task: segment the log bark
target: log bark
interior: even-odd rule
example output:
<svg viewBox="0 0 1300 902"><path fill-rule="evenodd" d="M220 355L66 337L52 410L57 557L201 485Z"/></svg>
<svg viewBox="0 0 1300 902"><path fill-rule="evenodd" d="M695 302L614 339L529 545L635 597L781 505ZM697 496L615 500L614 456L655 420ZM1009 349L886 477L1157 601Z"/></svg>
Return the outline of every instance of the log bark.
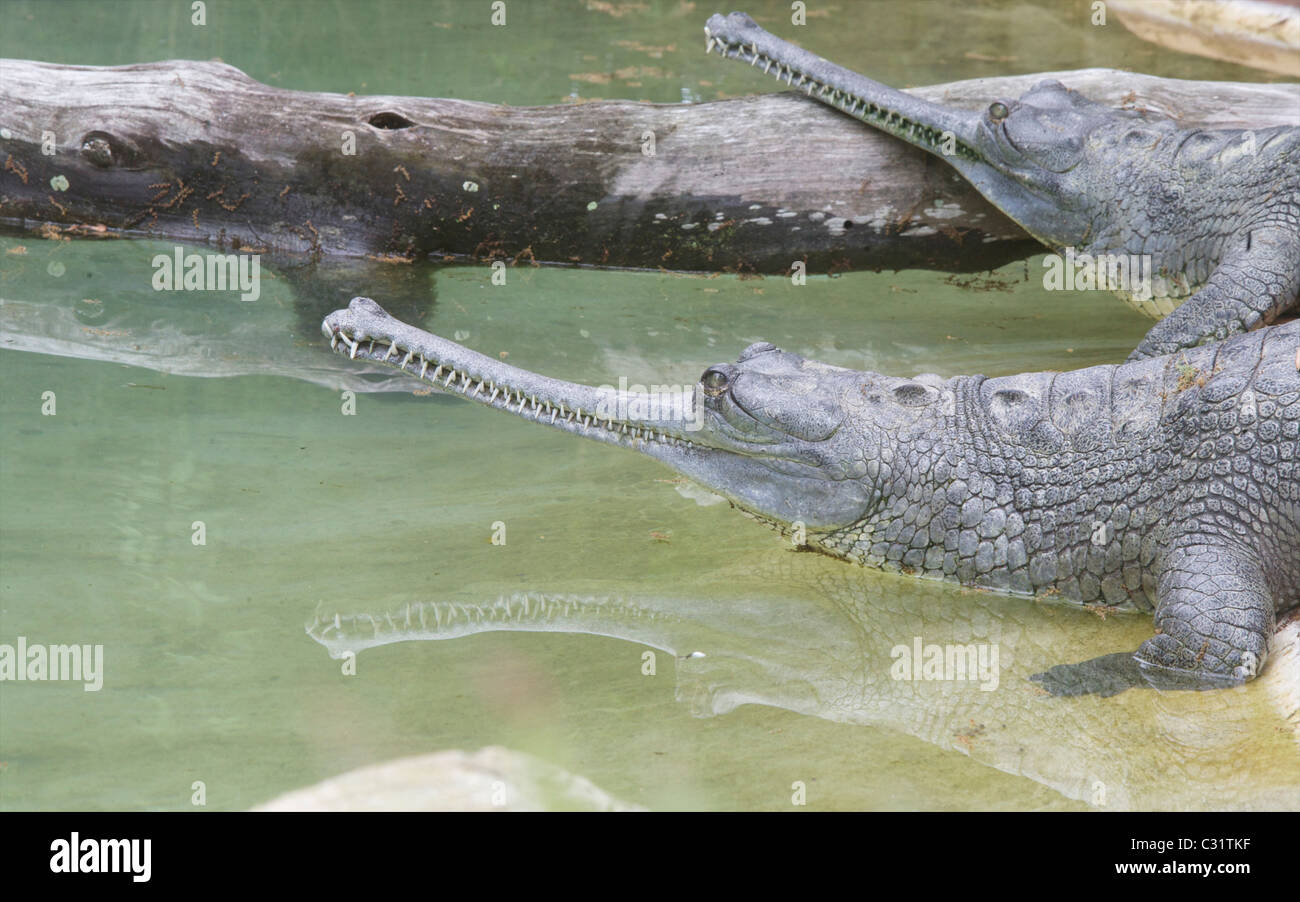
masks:
<svg viewBox="0 0 1300 902"><path fill-rule="evenodd" d="M0 229L56 236L151 237L248 252L549 263L683 270L782 273L802 259L810 273L879 268L984 269L1033 253L1038 246L942 162L792 91L691 105L608 102L521 109L460 100L299 92L271 88L220 62L178 61L117 67L86 67L0 59ZM1112 105L1144 105L1205 125L1300 124L1298 86L1181 81L1096 69L968 81L915 89L918 95L972 109L1021 91L1050 76Z"/></svg>

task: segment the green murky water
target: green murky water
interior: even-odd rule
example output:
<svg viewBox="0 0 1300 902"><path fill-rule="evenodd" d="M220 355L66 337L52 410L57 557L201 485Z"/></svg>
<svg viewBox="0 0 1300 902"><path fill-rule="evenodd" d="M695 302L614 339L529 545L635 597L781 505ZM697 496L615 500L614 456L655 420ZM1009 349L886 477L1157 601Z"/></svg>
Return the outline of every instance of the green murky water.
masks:
<svg viewBox="0 0 1300 902"><path fill-rule="evenodd" d="M358 392L351 416L338 389L379 387L328 353L319 318L355 292L380 297L427 328L530 369L581 382L685 383L759 338L830 363L903 374L1061 369L1121 360L1149 324L1114 298L1043 292L1037 259L976 278L915 272L813 277L801 288L783 280L519 269L494 286L487 268L345 267L264 270L261 298L151 291L150 258L172 244L54 242L0 238L0 642L103 644L104 688L57 682L0 684L0 808L189 809L195 780L205 784L208 808L241 808L360 766L441 749L505 745L585 776L619 799L650 807L789 809L798 782L810 808L1195 808L1300 806L1300 762L1290 690L1268 678L1233 692L1052 701L1036 694L1024 677L1051 664L1136 647L1151 624L866 572L789 550L777 536L721 505L699 504L658 464L440 397ZM0 55L101 64L217 56L274 85L315 90L446 95L523 105L601 96L676 102L751 92L768 86L699 52L700 24L713 9L696 3L510 3L506 28L488 26L485 3L290 4L209 3L208 26L195 30L180 3L1 3ZM1085 4L881 4L870 31L886 52L862 46L861 28L819 27L818 49L901 85L1048 69L1122 65L1161 75L1259 80L1257 72L1174 55L1086 22ZM891 680L891 647L924 642L997 644L1002 658L998 687ZM420 612L465 618L425 631L461 637L397 643L362 651L353 676L310 634L365 636L417 627ZM520 592L547 614L510 613L470 626ZM749 3L751 12L775 14L789 4Z"/></svg>

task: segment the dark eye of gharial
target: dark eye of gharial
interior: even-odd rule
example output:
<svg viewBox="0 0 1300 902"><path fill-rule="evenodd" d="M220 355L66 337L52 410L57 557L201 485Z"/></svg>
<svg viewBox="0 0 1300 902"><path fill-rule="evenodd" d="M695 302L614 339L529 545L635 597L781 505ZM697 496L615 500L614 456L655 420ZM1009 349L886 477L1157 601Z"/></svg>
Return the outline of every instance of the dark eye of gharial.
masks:
<svg viewBox="0 0 1300 902"><path fill-rule="evenodd" d="M1009 109L1005 103L999 101L992 103L988 109L988 114L994 122L1000 122L1006 119L1009 115Z"/></svg>
<svg viewBox="0 0 1300 902"><path fill-rule="evenodd" d="M701 379L702 385L707 393L715 396L725 391L729 384L730 380L728 375L723 371L716 369L707 370Z"/></svg>

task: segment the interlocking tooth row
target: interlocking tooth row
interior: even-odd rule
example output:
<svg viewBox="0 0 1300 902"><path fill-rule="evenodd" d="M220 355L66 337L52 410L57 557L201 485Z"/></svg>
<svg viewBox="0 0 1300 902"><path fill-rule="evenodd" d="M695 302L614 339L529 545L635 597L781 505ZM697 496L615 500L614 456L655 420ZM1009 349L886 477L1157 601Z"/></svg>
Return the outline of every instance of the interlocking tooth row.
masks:
<svg viewBox="0 0 1300 902"><path fill-rule="evenodd" d="M515 593L509 596L499 595L496 605L446 602L429 602L406 605L397 612L384 612L379 616L368 613L349 614L345 618L339 611L328 617L318 614L308 632L319 639L337 638L347 640L350 630L361 632L363 623L369 626L373 638L381 638L388 634L413 631L418 628L427 632L430 628L439 629L452 626L459 617L469 624L491 622L517 622L524 619L551 620L557 617L566 617L603 614L607 610L617 610L618 617L649 620L666 619L660 612L611 597L588 598L568 595L560 596L537 593Z"/></svg>
<svg viewBox="0 0 1300 902"><path fill-rule="evenodd" d="M741 60L749 59L753 67L762 63L765 75L774 64L776 68L775 78L780 81L784 70L786 84L796 88L803 87L810 97L816 90L818 98L826 98L829 91L829 103L844 112L862 120L879 123L886 127L904 132L914 139L923 140L932 146L938 146L944 134L929 126L923 126L897 113L848 93L809 78L803 73L758 52L757 44L731 44L709 35L705 53L711 52L717 44L720 55ZM956 142L955 151L958 155L977 158L973 151L960 142ZM797 84L793 79L797 73L799 77Z"/></svg>
<svg viewBox="0 0 1300 902"><path fill-rule="evenodd" d="M466 371L432 361L408 349L399 347L394 339L388 342L388 350L380 357L375 352L376 339L371 339L363 356L406 372L408 365L418 358L420 365L418 378L438 385L442 370L447 369L447 376L440 384L443 389L449 388L468 398L477 398L486 387L491 393L484 403L509 410L517 398L518 406L513 412L521 415L529 404L536 420L540 423L545 413L550 413L549 424L555 424L558 417L564 422L589 428L593 426L618 435L629 435L633 439L685 446L697 444L685 439L642 426L630 426L624 422L615 423L612 418L606 418L602 428L599 418L578 408L568 411L563 403L556 403L506 387L501 405L495 403L503 388L491 381L479 379L471 392L470 387L476 380ZM331 348L341 353L338 347L340 340L348 347L348 358L356 360L359 348L367 339L355 340L345 333L336 329L331 337ZM406 356L398 362L392 358L404 352ZM436 364L432 373L427 373L431 363Z"/></svg>

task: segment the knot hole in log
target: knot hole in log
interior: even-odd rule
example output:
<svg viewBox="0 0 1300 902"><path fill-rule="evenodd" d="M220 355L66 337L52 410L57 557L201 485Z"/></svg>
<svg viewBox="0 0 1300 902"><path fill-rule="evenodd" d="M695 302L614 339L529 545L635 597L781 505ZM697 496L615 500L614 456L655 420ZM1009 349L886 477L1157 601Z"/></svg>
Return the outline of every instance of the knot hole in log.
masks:
<svg viewBox="0 0 1300 902"><path fill-rule="evenodd" d="M80 151L83 157L94 166L104 169L114 167L140 168L143 163L142 154L129 143L102 130L95 130L84 135L80 143Z"/></svg>
<svg viewBox="0 0 1300 902"><path fill-rule="evenodd" d="M397 130L412 127L415 123L398 113L389 111L385 111L371 115L367 121L370 125L376 128L388 130Z"/></svg>

